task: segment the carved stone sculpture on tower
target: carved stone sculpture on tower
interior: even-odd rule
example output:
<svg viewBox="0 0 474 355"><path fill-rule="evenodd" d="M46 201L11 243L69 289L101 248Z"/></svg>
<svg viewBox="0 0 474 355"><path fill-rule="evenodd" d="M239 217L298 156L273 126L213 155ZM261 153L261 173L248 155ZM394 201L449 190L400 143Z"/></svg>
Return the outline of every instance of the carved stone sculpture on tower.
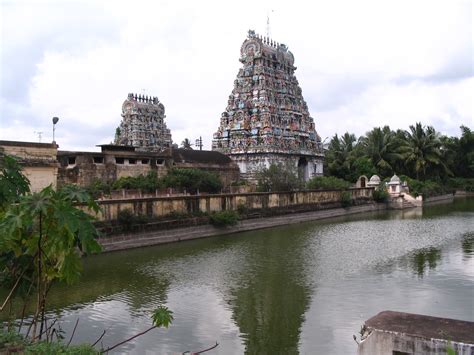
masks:
<svg viewBox="0 0 474 355"><path fill-rule="evenodd" d="M256 170L263 166L268 166L272 163L284 163L291 162L305 180L322 173L324 155L320 138L315 129L314 120L310 115L300 87L295 75L294 57L285 44L280 44L268 38L259 36L253 31L249 31L248 37L241 46L241 59L242 67L239 71L226 109L222 114L219 127L213 138L212 148L230 156L240 166L242 177L252 179Z"/></svg>
<svg viewBox="0 0 474 355"><path fill-rule="evenodd" d="M130 93L122 106L122 120L120 126L117 128L115 136L115 144L129 146L134 146L139 151L160 151L171 147L172 143L171 134L164 121L165 117L165 109L162 103L155 97L150 97L143 95L139 95Z"/></svg>

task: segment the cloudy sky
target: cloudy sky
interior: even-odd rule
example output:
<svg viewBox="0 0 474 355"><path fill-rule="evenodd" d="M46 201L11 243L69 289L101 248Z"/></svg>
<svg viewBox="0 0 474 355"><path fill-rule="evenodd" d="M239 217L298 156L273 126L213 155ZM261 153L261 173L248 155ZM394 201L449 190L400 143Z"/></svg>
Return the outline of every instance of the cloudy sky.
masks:
<svg viewBox="0 0 474 355"><path fill-rule="evenodd" d="M270 17L270 32L273 39L288 46L295 56L296 74L321 138L348 131L361 135L374 126L389 125L393 128L406 128L417 121L431 125L444 134L458 135L461 123L474 129L473 108L473 3L469 1L274 1L94 1L0 1L1 24L0 115L0 139L38 141L37 132L43 132L43 142L52 141L51 117L59 116L55 138L61 149L96 150L95 145L110 142L121 119L121 105L129 92L158 96L166 108L167 122L175 142L180 143L186 136L193 141L201 135L208 149L240 66L240 47L250 28L265 35L267 13Z"/></svg>

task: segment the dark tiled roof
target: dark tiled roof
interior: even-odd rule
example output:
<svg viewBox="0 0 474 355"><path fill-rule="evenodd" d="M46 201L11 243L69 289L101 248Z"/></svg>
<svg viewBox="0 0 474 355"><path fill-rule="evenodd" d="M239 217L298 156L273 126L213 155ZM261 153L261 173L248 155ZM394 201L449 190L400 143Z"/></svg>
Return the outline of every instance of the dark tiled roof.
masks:
<svg viewBox="0 0 474 355"><path fill-rule="evenodd" d="M178 148L180 149L172 149L172 156L173 160L177 163L181 162L198 163L210 163L224 165L231 163L231 159L227 156L223 154L216 151L196 150Z"/></svg>

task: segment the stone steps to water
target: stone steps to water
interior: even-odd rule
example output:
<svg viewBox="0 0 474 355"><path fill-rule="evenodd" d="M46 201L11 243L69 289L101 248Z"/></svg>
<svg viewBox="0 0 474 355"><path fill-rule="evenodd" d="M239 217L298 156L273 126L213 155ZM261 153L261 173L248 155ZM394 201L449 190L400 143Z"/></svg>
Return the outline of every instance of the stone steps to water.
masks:
<svg viewBox="0 0 474 355"><path fill-rule="evenodd" d="M416 205L411 202L404 199L403 202L402 207L403 209L408 208L413 208L417 207Z"/></svg>

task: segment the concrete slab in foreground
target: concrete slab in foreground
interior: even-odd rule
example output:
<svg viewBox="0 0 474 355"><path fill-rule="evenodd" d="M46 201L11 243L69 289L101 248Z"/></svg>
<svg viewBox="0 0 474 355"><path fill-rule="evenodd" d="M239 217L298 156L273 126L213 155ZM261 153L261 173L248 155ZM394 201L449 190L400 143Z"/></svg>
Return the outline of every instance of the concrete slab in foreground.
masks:
<svg viewBox="0 0 474 355"><path fill-rule="evenodd" d="M446 354L449 346L457 354L462 355L466 354L470 355L474 354L474 322L398 312L384 311L366 321L363 330L362 339L358 348L358 355L381 354L397 355L412 354Z"/></svg>

